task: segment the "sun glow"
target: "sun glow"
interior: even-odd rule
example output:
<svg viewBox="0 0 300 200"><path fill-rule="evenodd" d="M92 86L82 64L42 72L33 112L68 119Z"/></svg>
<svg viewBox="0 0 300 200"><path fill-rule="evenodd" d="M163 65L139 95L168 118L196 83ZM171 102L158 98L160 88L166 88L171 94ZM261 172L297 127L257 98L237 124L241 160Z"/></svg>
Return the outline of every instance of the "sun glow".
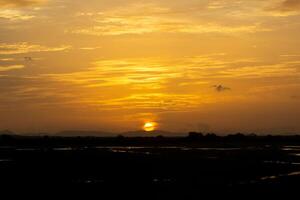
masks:
<svg viewBox="0 0 300 200"><path fill-rule="evenodd" d="M143 127L144 130L148 132L154 131L156 129L157 125L157 123L153 122L146 122Z"/></svg>

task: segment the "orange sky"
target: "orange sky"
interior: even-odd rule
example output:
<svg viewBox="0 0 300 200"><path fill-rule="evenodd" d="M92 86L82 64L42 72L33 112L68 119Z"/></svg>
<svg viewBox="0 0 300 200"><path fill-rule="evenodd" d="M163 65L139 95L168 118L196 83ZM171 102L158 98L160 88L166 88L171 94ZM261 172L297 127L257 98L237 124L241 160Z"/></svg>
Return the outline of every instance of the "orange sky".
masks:
<svg viewBox="0 0 300 200"><path fill-rule="evenodd" d="M8 129L21 132L59 131L72 129L87 130L100 130L116 132L140 129L145 122L156 121L159 129L174 131L213 131L218 133L239 132L251 132L280 134L300 132L300 22L300 0L132 0L0 0L0 129Z"/></svg>

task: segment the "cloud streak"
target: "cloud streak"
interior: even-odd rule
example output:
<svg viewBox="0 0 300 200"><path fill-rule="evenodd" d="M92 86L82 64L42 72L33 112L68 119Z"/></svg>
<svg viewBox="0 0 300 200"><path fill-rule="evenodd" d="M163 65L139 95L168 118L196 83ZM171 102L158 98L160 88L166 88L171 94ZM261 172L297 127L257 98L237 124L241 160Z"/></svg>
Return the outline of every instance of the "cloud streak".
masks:
<svg viewBox="0 0 300 200"><path fill-rule="evenodd" d="M45 0L0 0L0 8L2 7L6 8L4 7L23 7L39 4L47 1Z"/></svg>
<svg viewBox="0 0 300 200"><path fill-rule="evenodd" d="M273 7L266 9L272 12L274 16L285 17L289 16L298 15L300 14L300 1L298 0L284 0Z"/></svg>
<svg viewBox="0 0 300 200"><path fill-rule="evenodd" d="M0 66L0 72L5 72L13 70L20 69L24 68L24 65L12 65L8 66Z"/></svg>
<svg viewBox="0 0 300 200"><path fill-rule="evenodd" d="M298 0L286 0L282 2L278 8L280 10L285 12L285 11L289 12L287 11L299 11L300 9L300 1Z"/></svg>
<svg viewBox="0 0 300 200"><path fill-rule="evenodd" d="M290 77L295 77L299 75L297 67L289 63L273 64L264 64L259 61L245 62L244 60L226 61L221 57L210 55L205 56L193 57L188 57L176 59L147 58L143 59L125 59L105 60L94 62L92 67L86 70L62 74L47 74L48 77L58 81L68 82L86 87L97 88L102 87L128 85L131 89L161 89L176 83L180 86L186 87L198 83L206 85L211 79L256 79L267 78ZM222 85L216 85L215 88L219 91L224 91L230 89ZM243 66L239 66L242 62Z"/></svg>
<svg viewBox="0 0 300 200"><path fill-rule="evenodd" d="M26 14L19 10L5 9L4 10L0 10L0 18L9 20L14 21L23 21L31 19L35 17L35 16L30 14Z"/></svg>
<svg viewBox="0 0 300 200"><path fill-rule="evenodd" d="M46 52L51 52L64 51L69 49L72 47L65 45L57 47L49 47L36 44L32 44L25 42L21 43L0 43L0 55L7 55L22 54L27 53Z"/></svg>
<svg viewBox="0 0 300 200"><path fill-rule="evenodd" d="M74 29L68 30L68 32L79 34L94 35L98 36L105 35L113 35L115 36L127 34L143 34L160 32L165 33L188 33L192 34L211 33L227 34L252 33L270 31L270 29L263 27L261 27L259 23L255 23L244 25L225 25L215 21L205 22L201 20L196 20L193 15L186 15L182 18L182 14L191 12L190 8L183 9L163 7L153 4L134 4L128 6L125 8L117 8L107 11L92 13L78 13L76 17L85 18L93 22L93 26L83 27L78 27ZM201 7L191 11L196 12L198 12L205 9Z"/></svg>

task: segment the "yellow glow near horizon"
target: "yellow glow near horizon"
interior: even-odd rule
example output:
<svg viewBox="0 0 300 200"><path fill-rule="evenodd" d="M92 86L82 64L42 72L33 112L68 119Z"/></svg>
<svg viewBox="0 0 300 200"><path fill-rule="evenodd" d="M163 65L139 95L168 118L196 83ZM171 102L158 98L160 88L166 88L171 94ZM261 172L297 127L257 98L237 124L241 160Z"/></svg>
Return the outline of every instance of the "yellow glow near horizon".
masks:
<svg viewBox="0 0 300 200"><path fill-rule="evenodd" d="M156 129L157 125L157 123L153 122L146 122L143 127L144 130L148 132L154 131Z"/></svg>

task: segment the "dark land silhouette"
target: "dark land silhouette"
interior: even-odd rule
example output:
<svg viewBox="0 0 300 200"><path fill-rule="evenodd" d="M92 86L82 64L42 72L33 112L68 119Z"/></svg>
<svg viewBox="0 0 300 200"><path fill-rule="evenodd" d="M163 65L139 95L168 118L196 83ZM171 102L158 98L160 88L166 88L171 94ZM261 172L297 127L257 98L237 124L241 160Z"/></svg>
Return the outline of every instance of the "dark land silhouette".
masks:
<svg viewBox="0 0 300 200"><path fill-rule="evenodd" d="M120 197L141 193L146 196L155 199L171 199L175 197L193 198L198 199L206 192L211 191L213 195L221 191L227 194L236 194L240 192L245 192L251 194L267 193L273 195L279 192L290 194L299 190L300 180L300 136L264 136L236 134L221 137L214 134L205 134L192 132L185 137L166 137L162 136L150 137L127 137L120 135L116 137L73 137L51 136L25 136L15 135L11 132L5 131L0 136L0 184L10 188L35 187L50 188L54 191L59 188L78 188L91 190L101 196L103 194Z"/></svg>

